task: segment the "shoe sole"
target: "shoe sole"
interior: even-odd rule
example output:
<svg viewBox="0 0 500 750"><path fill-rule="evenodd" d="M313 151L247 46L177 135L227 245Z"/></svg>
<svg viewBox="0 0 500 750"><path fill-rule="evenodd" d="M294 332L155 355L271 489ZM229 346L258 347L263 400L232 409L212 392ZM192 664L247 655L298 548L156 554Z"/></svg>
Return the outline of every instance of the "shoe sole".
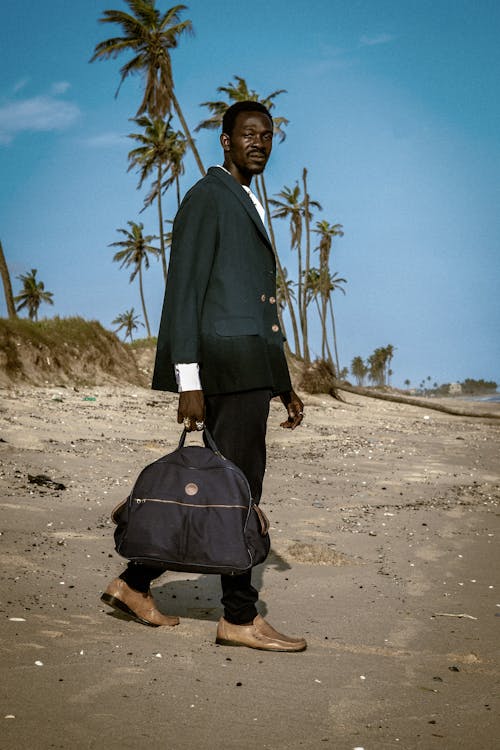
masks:
<svg viewBox="0 0 500 750"><path fill-rule="evenodd" d="M273 648L262 646L253 646L247 643L232 641L216 637L216 644L220 645L236 647L246 647L264 651L295 653L303 652L307 648L307 644L299 648Z"/></svg>
<svg viewBox="0 0 500 750"><path fill-rule="evenodd" d="M153 627L159 627L159 625L150 622L140 617L134 612L123 602L119 599L109 594L103 593L100 598L105 603L115 609L127 615L135 621L146 626Z"/></svg>

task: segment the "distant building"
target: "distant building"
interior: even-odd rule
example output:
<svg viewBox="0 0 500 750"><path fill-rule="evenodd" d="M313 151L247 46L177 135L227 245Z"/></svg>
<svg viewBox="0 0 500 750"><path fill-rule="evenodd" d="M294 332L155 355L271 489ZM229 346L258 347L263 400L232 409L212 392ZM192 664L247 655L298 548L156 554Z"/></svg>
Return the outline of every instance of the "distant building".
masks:
<svg viewBox="0 0 500 750"><path fill-rule="evenodd" d="M449 386L449 395L458 395L462 394L462 385L459 383L451 383Z"/></svg>

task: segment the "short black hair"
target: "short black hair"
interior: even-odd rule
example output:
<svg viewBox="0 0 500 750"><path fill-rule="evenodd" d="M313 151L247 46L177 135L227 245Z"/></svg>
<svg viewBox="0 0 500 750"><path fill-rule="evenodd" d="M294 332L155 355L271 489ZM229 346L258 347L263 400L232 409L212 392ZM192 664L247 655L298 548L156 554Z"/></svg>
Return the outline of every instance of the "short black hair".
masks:
<svg viewBox="0 0 500 750"><path fill-rule="evenodd" d="M226 134L231 135L235 125L236 118L240 112L260 112L268 117L274 128L273 119L268 109L258 101L249 100L237 102L229 107L223 115L222 126L222 132Z"/></svg>

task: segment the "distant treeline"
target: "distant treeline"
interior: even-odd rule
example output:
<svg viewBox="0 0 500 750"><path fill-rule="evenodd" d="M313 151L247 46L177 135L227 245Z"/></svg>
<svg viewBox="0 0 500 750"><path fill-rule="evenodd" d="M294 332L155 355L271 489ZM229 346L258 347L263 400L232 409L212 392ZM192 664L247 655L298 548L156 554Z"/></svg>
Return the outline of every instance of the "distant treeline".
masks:
<svg viewBox="0 0 500 750"><path fill-rule="evenodd" d="M461 386L461 394L466 395L472 395L495 392L498 387L497 383L493 381L486 381L483 379L477 379L467 378L458 384ZM445 383L435 388L427 390L427 393L432 393L436 395L449 395L451 383Z"/></svg>

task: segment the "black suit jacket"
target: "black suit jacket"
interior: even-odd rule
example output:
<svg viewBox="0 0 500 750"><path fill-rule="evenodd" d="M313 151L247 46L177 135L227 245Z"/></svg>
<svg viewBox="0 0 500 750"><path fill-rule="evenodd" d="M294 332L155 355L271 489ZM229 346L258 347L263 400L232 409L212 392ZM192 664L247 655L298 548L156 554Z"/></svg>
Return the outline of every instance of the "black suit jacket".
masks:
<svg viewBox="0 0 500 750"><path fill-rule="evenodd" d="M266 230L248 194L232 176L220 168L212 167L204 177L190 189L182 202L174 222L171 253L153 377L153 389L177 391L173 365L177 363L199 362L202 389L206 395L269 388L276 394L290 390L291 384L283 347L283 338L277 315L275 258Z"/></svg>

